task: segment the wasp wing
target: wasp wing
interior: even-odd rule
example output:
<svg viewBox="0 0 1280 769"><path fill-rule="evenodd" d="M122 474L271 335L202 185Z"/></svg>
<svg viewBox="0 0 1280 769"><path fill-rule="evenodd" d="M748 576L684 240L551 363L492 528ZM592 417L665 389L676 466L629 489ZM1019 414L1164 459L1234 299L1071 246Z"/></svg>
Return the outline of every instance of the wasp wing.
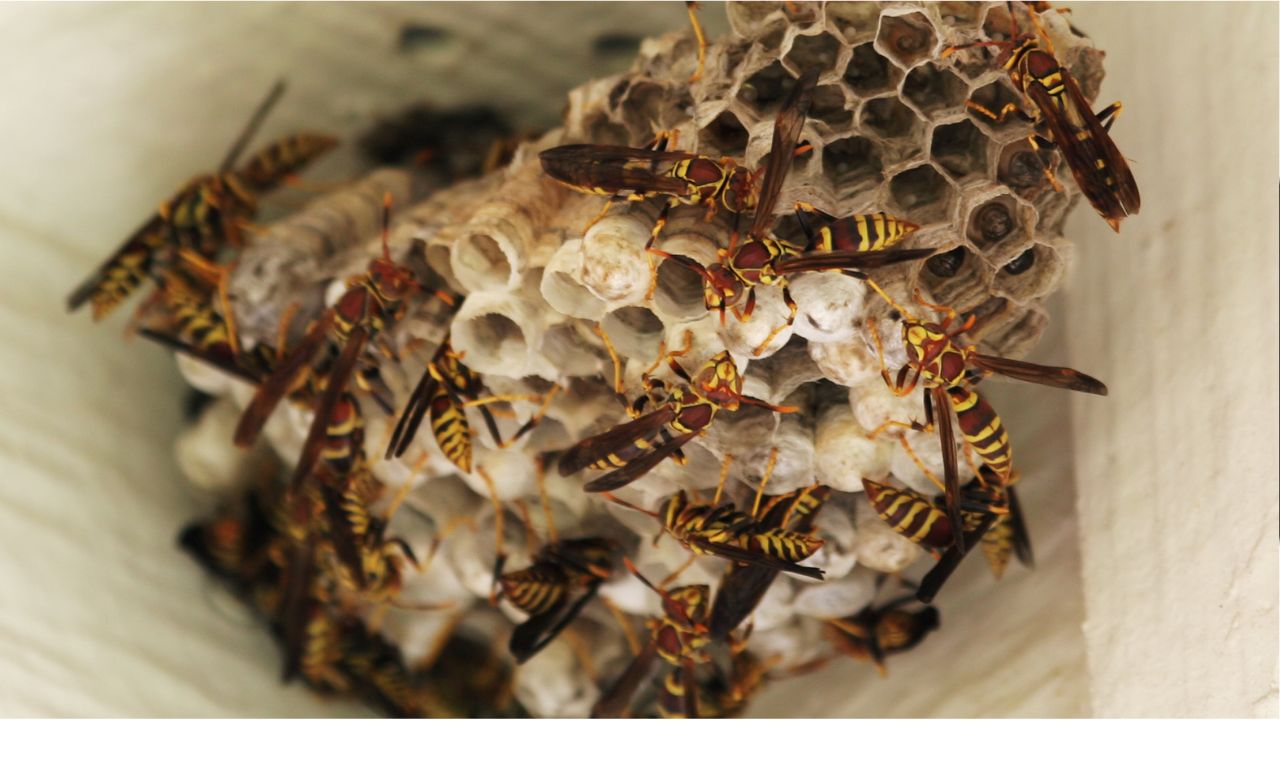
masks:
<svg viewBox="0 0 1280 769"><path fill-rule="evenodd" d="M621 146L578 144L560 146L543 151L539 156L545 172L557 180L570 186L608 193L616 193L628 190L679 195L689 191L685 181L665 173L670 164L697 157L691 153L659 151Z"/></svg>
<svg viewBox="0 0 1280 769"><path fill-rule="evenodd" d="M247 448L255 441L266 421L279 403L289 392L297 379L311 362L326 339L329 328L333 321L333 310L329 309L318 321L299 344L272 372L261 384L237 425L234 437L234 444L242 448Z"/></svg>
<svg viewBox="0 0 1280 769"><path fill-rule="evenodd" d="M819 580L824 579L824 571L815 567L803 566L771 556L754 552L731 544L712 542L701 538L689 537L691 544L701 550L705 550L728 559L749 564L791 573Z"/></svg>
<svg viewBox="0 0 1280 769"><path fill-rule="evenodd" d="M615 683L604 693L593 708L591 714L591 718L603 718L618 717L625 711L639 686L647 676L656 657L656 646L651 639Z"/></svg>
<svg viewBox="0 0 1280 769"><path fill-rule="evenodd" d="M1064 70L1064 81L1071 101L1076 107L1081 122L1088 132L1094 146L1103 156L1105 167L1101 172L1111 174L1109 186L1123 207L1125 214L1132 215L1139 213L1141 202L1139 190L1127 162L1081 92L1075 78Z"/></svg>
<svg viewBox="0 0 1280 769"><path fill-rule="evenodd" d="M812 93L820 71L815 69L805 72L799 79L780 108L776 118L768 163L766 167L751 229L751 235L758 238L767 234L773 218L773 210L793 160L796 146L805 123L812 99Z"/></svg>
<svg viewBox="0 0 1280 769"><path fill-rule="evenodd" d="M673 455L684 445L697 436L693 433L688 433L670 440L632 460L619 469L606 474L584 485L584 490L588 492L611 491L625 486L653 469L665 459Z"/></svg>
<svg viewBox="0 0 1280 769"><path fill-rule="evenodd" d="M395 426L392 437L386 451L385 458L389 460L403 455L408 449L417 433L429 405L437 393L439 384L432 374L430 368L426 368L407 402L404 411Z"/></svg>
<svg viewBox="0 0 1280 769"><path fill-rule="evenodd" d="M259 384L263 378L261 374L246 367L232 354L229 347L219 346L226 354L220 355L209 348L197 347L186 341L157 329L143 327L138 329L139 335L183 355L213 367L227 374L252 384Z"/></svg>
<svg viewBox="0 0 1280 769"><path fill-rule="evenodd" d="M606 456L639 440L651 440L671 418L672 410L671 406L665 406L638 418L618 425L598 435L584 439L567 450L559 462L559 472L563 477L580 471Z"/></svg>
<svg viewBox="0 0 1280 769"><path fill-rule="evenodd" d="M313 419L290 484L291 492L298 492L323 452L331 415L346 389L351 376L369 338L370 333L367 326L361 325L352 329L338 358L328 373L326 386L314 410Z"/></svg>
<svg viewBox="0 0 1280 769"><path fill-rule="evenodd" d="M789 259L783 260L774 268L778 274L789 274L824 271L861 272L917 260L933 255L935 249L895 249L875 251L861 251L851 249L831 251L811 251Z"/></svg>
<svg viewBox="0 0 1280 769"><path fill-rule="evenodd" d="M964 536L963 517L960 504L960 490L958 460L952 422L953 412L950 394L942 387L933 387L928 389L927 397L932 399L933 407L933 421L939 435L944 468L945 506L954 536L954 544L962 553L968 550Z"/></svg>
<svg viewBox="0 0 1280 769"><path fill-rule="evenodd" d="M1012 528L1014 551L1017 558L1025 566L1034 568L1034 558L1029 533L1021 507L1014 489L1010 486L1005 489L1007 496L1009 508L1009 522Z"/></svg>
<svg viewBox="0 0 1280 769"><path fill-rule="evenodd" d="M1027 362L975 353L970 356L971 362L979 368L995 373L1023 381L1098 395L1107 395L1107 389L1105 383L1071 368L1046 366Z"/></svg>

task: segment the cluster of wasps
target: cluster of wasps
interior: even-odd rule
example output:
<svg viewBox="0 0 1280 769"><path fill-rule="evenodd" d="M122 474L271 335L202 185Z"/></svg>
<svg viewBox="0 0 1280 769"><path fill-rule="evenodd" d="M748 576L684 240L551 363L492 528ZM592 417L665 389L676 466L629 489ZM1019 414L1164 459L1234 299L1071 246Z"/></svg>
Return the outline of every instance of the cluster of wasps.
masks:
<svg viewBox="0 0 1280 769"><path fill-rule="evenodd" d="M391 201L384 203L382 254L291 343L289 312L273 345L240 346L226 287L228 268L214 261L225 246L240 247L253 231L257 201L336 144L335 139L308 133L285 137L236 166L249 137L281 90L277 87L260 108L217 172L189 181L69 298L72 311L88 302L99 319L149 280L156 283L137 320L144 335L257 385L234 434L236 445L249 447L283 399L315 412L297 466L280 494L254 496L251 514L228 515L185 533L183 541L213 570L232 580L276 624L286 650L285 673L338 692L370 683L395 712L431 712L431 694L418 693L402 665L366 625L333 611L336 605L408 606L397 599L405 568L419 564L407 541L386 534L396 500L375 515L385 490L369 469L358 390L398 416L384 458L403 457L425 420L444 456L470 474L472 433L465 408L477 408L496 444L505 448L534 428L558 388L543 395L541 409L504 440L488 405L532 396L491 394L444 337L405 404L397 408L378 376L379 355L399 360L386 334L415 301L437 299L453 309L463 300L393 261L387 237ZM1007 430L977 386L990 374L1103 396L1106 385L1078 371L986 355L964 340L978 318L915 296L913 302L937 318L918 317L876 283L874 271L934 256L933 249L901 247L919 226L888 212L825 213L802 201L795 206L807 242L793 244L774 235L775 209L793 158L809 149L800 140L819 72L802 72L777 111L768 161L759 169L672 148L673 135L661 134L645 147L569 144L544 151L539 158L548 176L577 190L610 198L607 205L659 198L664 204L645 245L653 274L660 260L670 260L702 280L706 310L747 320L763 285L780 289L789 315L759 347L793 323L799 310L786 285L793 275L831 271L866 281L899 319L906 364L890 373L876 326L869 324L885 384L896 397L923 392L924 423L887 422L872 434L897 428L900 442L940 492L934 497L878 479L862 479L869 503L891 528L931 552L938 562L908 593L827 623L833 653L867 660L883 672L884 656L912 648L939 624L933 599L970 550L981 547L998 577L1013 555L1030 566L1033 552L1013 484L1017 481ZM668 460L683 461L683 447L702 436L720 412L749 406L788 414L795 409L743 395L743 379L727 350L691 373L681 366L681 349L664 354L643 378L643 394L627 407L627 422L546 455L564 476L598 470L583 489L651 516L692 554L729 562L720 584L671 586L682 569L654 584L606 537L552 538L533 554L531 566L506 572L499 530L492 599L505 600L527 615L507 643L516 664L528 661L564 632L623 566L661 598L662 613L649 621L643 643L626 628L634 660L603 693L592 715L625 715L641 685L652 680L662 715L693 717L739 713L759 684L780 672L748 650L749 618L781 571L820 581L823 571L803 563L823 546L814 521L831 490L821 484L774 496L764 494L776 449L750 504L726 500L727 458L712 499L680 491L655 512L630 505L611 495ZM942 58L968 48L998 48L994 65L1007 73L1024 98L997 111L967 103L994 121L1017 115L1033 122L1032 148L1059 153L1082 193L1111 227L1140 209L1136 182L1108 133L1121 105L1094 113L1071 74L1059 64L1038 18L1044 4L1021 5L1036 32L1021 34L1012 2L1010 39L952 46ZM733 219L730 240L710 266L659 247L669 212L674 206L700 206ZM944 468L940 479L914 456L907 431L936 432ZM704 57L703 36L689 4L699 48L698 78ZM961 485L961 458L974 470L972 482ZM652 375L663 361L675 380Z"/></svg>

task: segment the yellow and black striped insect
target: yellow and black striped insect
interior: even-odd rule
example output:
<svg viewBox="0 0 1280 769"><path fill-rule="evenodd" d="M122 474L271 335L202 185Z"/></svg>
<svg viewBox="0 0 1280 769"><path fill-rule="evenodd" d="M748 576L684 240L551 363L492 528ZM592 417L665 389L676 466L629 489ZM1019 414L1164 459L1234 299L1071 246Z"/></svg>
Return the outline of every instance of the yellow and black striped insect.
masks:
<svg viewBox="0 0 1280 769"><path fill-rule="evenodd" d="M880 359L882 379L894 394L904 398L918 386L924 386L925 425L887 422L872 434L892 426L926 430L936 429L940 437L945 476L943 486L954 544L962 551L966 549L960 499L958 457L953 436L952 413L966 442L973 447L985 465L997 473L1002 484L1009 484L1012 471L1012 457L1007 432L993 409L972 386L989 372L1018 380L1099 395L1107 395L1105 384L1071 368L1046 366L978 353L975 345L960 346L955 339L973 328L977 317L971 314L965 322L952 329L958 314L953 308L925 303L917 291L916 302L945 316L940 323L917 320L872 281L868 283L900 314L902 322L902 342L908 360L892 379L884 360L884 351L874 324L868 324Z"/></svg>
<svg viewBox="0 0 1280 769"><path fill-rule="evenodd" d="M837 272L864 280L868 275L863 271L928 257L934 249L892 249L918 226L884 213L834 218L804 203L798 204L796 209L826 220L815 232L803 216L800 221L809 239L805 248L770 235L775 206L791 164L809 108L819 71L805 72L782 106L775 121L770 156L764 171L754 217L746 238L738 243L736 230L729 247L717 251L717 263L706 268L691 258L649 247L651 252L674 261L699 275L703 282L705 307L719 312L722 323L729 308L739 320L748 320L754 311L758 286L778 286L788 310L788 318L755 348L755 354L762 354L770 342L795 321L798 310L787 285L790 276L811 272ZM736 305L745 298L741 311Z"/></svg>
<svg viewBox="0 0 1280 769"><path fill-rule="evenodd" d="M794 408L773 405L742 394L742 379L729 353L725 351L716 355L701 368L696 377L691 377L676 360L681 352L670 353L667 357L668 367L685 382L670 388L661 380L651 377L644 379L645 392L628 410L633 419L598 435L584 439L566 451L559 462L559 471L564 477L588 468L613 470L583 486L587 492L611 491L626 485L648 472L668 457L682 458L681 447L701 434L710 424L720 410L736 411L742 403L781 413L792 413ZM656 409L641 415L645 402L655 403Z"/></svg>
<svg viewBox="0 0 1280 769"><path fill-rule="evenodd" d="M1041 26L1035 8L1023 6L1039 34L1019 34L1013 3L1008 3L1011 38L1007 41L985 41L950 47L943 52L944 57L956 51L976 47L993 47L1002 49L996 64L1008 73L1013 83L1032 102L1033 108L1012 103L1006 105L997 113L975 102L967 102L968 106L996 121L1001 121L1012 113L1034 122L1038 132L1029 138L1034 149L1060 150L1081 192L1100 215L1118 233L1121 219L1139 212L1141 202L1138 188L1127 162L1110 137L1109 130L1123 107L1118 101L1095 114L1075 79L1056 59L1051 40Z"/></svg>
<svg viewBox="0 0 1280 769"><path fill-rule="evenodd" d="M940 498L931 499L924 494L862 478L868 500L879 516L898 533L927 548L939 558L939 562L923 579L916 596L922 603L930 603L964 557L966 550L980 543L996 577L1002 576L1011 554L1016 552L1020 561L1029 566L1033 563L1031 546L1022 512L1012 483L1006 484L997 472L984 467L978 476L962 489L960 498L964 522L965 550L955 548L951 522Z"/></svg>
<svg viewBox="0 0 1280 769"><path fill-rule="evenodd" d="M348 290L314 324L303 339L262 382L243 414L234 434L235 445L246 448L252 444L279 402L296 389L328 341L331 362L325 373L326 384L315 405L315 414L291 482L291 490L298 492L324 451L330 415L334 414L369 343L377 341L384 328L398 320L405 311L405 303L422 289L410 270L391 261L388 239L391 200L388 194L384 200L382 256L370 262L366 272L348 281Z"/></svg>
<svg viewBox="0 0 1280 769"><path fill-rule="evenodd" d="M710 588L706 585L689 585L666 590L654 585L641 575L629 558L623 558L627 568L662 599L663 617L648 620L651 639L639 652L625 671L601 697L592 710L592 717L618 717L626 711L636 691L648 676L653 663L658 657L671 666L681 669L684 681L695 681L696 666L709 660L706 647L710 642L708 622L710 609ZM683 690L682 712L688 717L698 717L697 686L685 686Z"/></svg>
<svg viewBox="0 0 1280 769"><path fill-rule="evenodd" d="M559 388L555 385L543 399L543 407L515 431L511 438L504 441L488 403L532 399L529 395L500 395L480 398L484 382L462 362L461 357L452 347L446 335L429 363L411 395L395 428L386 452L386 459L402 456L411 445L424 418L429 414L431 431L444 455L463 472L470 473L472 466L472 438L465 406L477 407L494 442L500 448L509 446L537 426L546 408Z"/></svg>
<svg viewBox="0 0 1280 769"><path fill-rule="evenodd" d="M336 138L312 133L291 134L256 153L237 170L232 169L247 144L285 87L281 81L269 92L215 173L195 177L164 203L136 232L69 296L67 304L70 312L89 302L95 320L100 319L125 300L149 276L159 279L164 273L185 262L188 267L217 277L225 301L225 271L210 262L224 246L241 247L257 210L257 197L273 190L293 174L338 144Z"/></svg>
<svg viewBox="0 0 1280 769"><path fill-rule="evenodd" d="M778 570L768 565L733 563L726 571L716 591L710 619L710 630L713 640L726 641L730 635L755 609L778 575ZM794 532L807 535L814 530L813 519L831 493L830 487L815 485L786 494L766 497L761 502L758 524L761 528Z"/></svg>
<svg viewBox="0 0 1280 769"><path fill-rule="evenodd" d="M776 448L770 455L769 465L762 478L755 503L749 512L742 512L735 503L720 503L731 456L727 457L715 495L709 504L696 503L683 490L670 498L660 513L649 511L606 494L611 501L658 519L665 531L696 555L714 555L739 563L752 565L776 571L784 571L816 579L823 579L823 570L798 564L822 548L823 541L807 532L786 528L785 509L777 516L782 519L781 525L771 525L759 516L760 501L777 455Z"/></svg>
<svg viewBox="0 0 1280 769"><path fill-rule="evenodd" d="M600 537L551 541L535 555L533 564L523 569L503 574L498 578L499 596L529 615L528 620L515 627L508 648L519 664L523 663L543 649L568 626L595 595L600 585L611 577L620 549L616 542Z"/></svg>

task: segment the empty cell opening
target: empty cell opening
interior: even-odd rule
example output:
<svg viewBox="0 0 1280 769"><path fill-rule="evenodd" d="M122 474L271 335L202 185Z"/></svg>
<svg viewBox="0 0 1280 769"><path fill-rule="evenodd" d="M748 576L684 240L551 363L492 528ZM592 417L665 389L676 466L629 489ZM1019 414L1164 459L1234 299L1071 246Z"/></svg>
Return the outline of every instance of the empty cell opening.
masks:
<svg viewBox="0 0 1280 769"><path fill-rule="evenodd" d="M793 39L792 46L785 59L801 72L817 69L821 71L828 71L835 63L842 44L828 32L816 35L808 36L798 36Z"/></svg>
<svg viewBox="0 0 1280 769"><path fill-rule="evenodd" d="M860 37L874 34L880 14L879 4L874 2L843 2L830 4L825 8L827 20L834 25L847 42L851 42Z"/></svg>
<svg viewBox="0 0 1280 769"><path fill-rule="evenodd" d="M935 45L936 39L932 26L924 15L919 13L912 13L902 16L887 16L882 18L879 32L877 37L881 50L887 51L899 64L909 67L927 58Z"/></svg>
<svg viewBox="0 0 1280 769"><path fill-rule="evenodd" d="M982 9L982 3L976 2L943 2L938 5L937 10L943 20L950 24L959 26L976 25L981 15Z"/></svg>
<svg viewBox="0 0 1280 769"><path fill-rule="evenodd" d="M787 242L800 245L808 244L808 237L800 223L799 216L793 212L776 218L771 229L774 237Z"/></svg>
<svg viewBox="0 0 1280 769"><path fill-rule="evenodd" d="M493 237L479 232L471 235L459 244L457 255L459 266L465 266L467 272L484 277L484 282L489 285L506 285L510 277L511 266L507 256Z"/></svg>
<svg viewBox="0 0 1280 769"><path fill-rule="evenodd" d="M862 108L862 125L884 138L907 138L920 123L915 113L895 97L886 97L867 102Z"/></svg>
<svg viewBox="0 0 1280 769"><path fill-rule="evenodd" d="M649 309L641 307L623 307L606 315L601 324L617 352L624 357L652 359L658 352L663 330L663 324Z"/></svg>
<svg viewBox="0 0 1280 769"><path fill-rule="evenodd" d="M755 74L745 82L739 92L739 98L762 114L777 106L794 85L794 79L779 62L775 61Z"/></svg>
<svg viewBox="0 0 1280 769"><path fill-rule="evenodd" d="M899 174L890 181L890 194L899 208L907 212L909 220L920 222L928 222L943 218L951 204L952 190L950 183L936 170L930 165L925 164Z"/></svg>
<svg viewBox="0 0 1280 769"><path fill-rule="evenodd" d="M838 191L843 192L850 188L879 184L882 178L883 164L878 152L871 141L863 137L856 136L837 140L827 145L823 153L823 173Z"/></svg>
<svg viewBox="0 0 1280 769"><path fill-rule="evenodd" d="M519 326L509 317L491 312L477 317L467 322L464 332L460 334L459 345L467 351L469 363L488 368L504 360L509 361L525 358L525 338Z"/></svg>
<svg viewBox="0 0 1280 769"><path fill-rule="evenodd" d="M882 92L890 88L895 82L899 71L884 57L877 52L872 43L866 43L854 48L851 60L846 69L843 79L855 92L862 96L868 96Z"/></svg>
<svg viewBox="0 0 1280 769"><path fill-rule="evenodd" d="M931 143L931 158L957 181L974 174L984 174L986 167L989 141L979 128L968 119L961 122L937 126L934 131Z"/></svg>
<svg viewBox="0 0 1280 769"><path fill-rule="evenodd" d="M842 89L837 85L823 85L814 90L809 117L819 121L834 129L840 129L848 127L852 122L852 112L845 105L845 95Z"/></svg>
<svg viewBox="0 0 1280 769"><path fill-rule="evenodd" d="M674 316L684 318L700 315L705 309L703 280L698 273L670 259L661 259L658 264L657 285L655 292L655 304L659 310Z"/></svg>
<svg viewBox="0 0 1280 769"><path fill-rule="evenodd" d="M1010 39L1012 32L1012 27L1009 9L1002 5L994 5L989 9L982 28L988 39L998 41L1006 41Z"/></svg>
<svg viewBox="0 0 1280 769"><path fill-rule="evenodd" d="M722 112L710 123L698 132L699 152L709 155L718 154L732 156L740 156L744 154L749 138L749 133L737 116L732 112L727 110Z"/></svg>
<svg viewBox="0 0 1280 769"><path fill-rule="evenodd" d="M966 232L969 239L976 245L982 248L994 245L1004 240L1018 228L1018 218L1017 203L1011 195L1004 195L978 206L970 215Z"/></svg>
<svg viewBox="0 0 1280 769"><path fill-rule="evenodd" d="M927 63L908 72L903 85L903 96L928 116L946 110L961 108L967 91L967 86L958 76L949 71L940 69L932 63Z"/></svg>
<svg viewBox="0 0 1280 769"><path fill-rule="evenodd" d="M631 130L638 135L646 135L653 132L653 125L662 126L666 124L663 118L665 107L668 101L667 90L660 85L651 81L643 81L632 84L619 103L621 116Z"/></svg>
<svg viewBox="0 0 1280 769"><path fill-rule="evenodd" d="M584 121L583 130L592 143L611 145L628 145L630 141L629 134L625 128L614 123L604 114L596 114Z"/></svg>

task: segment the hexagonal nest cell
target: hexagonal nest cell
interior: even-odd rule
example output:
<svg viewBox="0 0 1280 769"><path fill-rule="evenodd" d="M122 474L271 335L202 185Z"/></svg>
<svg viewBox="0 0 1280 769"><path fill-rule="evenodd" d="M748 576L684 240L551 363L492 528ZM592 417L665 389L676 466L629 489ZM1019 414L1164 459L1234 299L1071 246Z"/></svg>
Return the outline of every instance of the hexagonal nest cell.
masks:
<svg viewBox="0 0 1280 769"><path fill-rule="evenodd" d="M733 112L726 110L720 113L706 126L698 132L698 152L710 156L740 156L744 154L749 140L749 133L740 120Z"/></svg>
<svg viewBox="0 0 1280 769"><path fill-rule="evenodd" d="M916 67L908 72L902 86L902 94L905 99L929 118L943 113L964 110L964 98L969 88L959 76L932 63L927 63Z"/></svg>
<svg viewBox="0 0 1280 769"><path fill-rule="evenodd" d="M814 520L828 545L816 555L828 582L778 579L797 598L747 641L762 660L775 652L768 637L788 637L779 670L801 666L819 652L807 631L829 617L856 617L871 598L859 593L836 609L802 610L812 589L839 596L846 587L904 570L922 550L884 525L864 527L851 513L866 477L886 475L886 452L900 450L891 432L871 438L850 414L859 401L894 403L893 393L879 388L878 359L866 327L891 328L890 309L864 282L832 272L806 274L792 283L800 321L790 327L778 285L763 286L751 318L706 312L704 280L723 273L707 269L750 224L752 212L727 213L717 196L672 206L658 245L693 261L659 258L644 250L656 217L676 192L645 177L634 182L654 187L643 200L616 200L605 217L593 220L606 198L571 189L546 174L538 154L561 144L584 142L642 147L657 128L681 132L675 148L757 169L767 165L775 117L802 72L821 71L800 134L813 150L791 158L767 235L803 246L809 241L791 204L801 200L836 217L885 211L920 226L902 246L937 251L874 276L887 295L909 307L917 285L935 302L992 319L969 340L1000 356L1035 341L1047 316L1034 304L1056 287L1073 252L1062 238L1062 219L1079 196L1071 185L1055 193L1043 175L1043 159L1027 144L1028 124L1011 117L998 126L964 108L967 96L995 112L1020 98L986 47L941 59L942 47L981 39L980 27L1007 36L1009 14L1000 6L951 2L934 5L896 3L735 3L728 8L733 34L710 43L703 80L691 84L693 37L686 31L644 41L628 70L571 91L563 125L520 146L511 164L482 179L456 179L418 201L397 199L390 241L397 262L427 261L467 286L453 315L409 301L404 322L384 338L390 347L420 350L380 362L399 401L422 374L425 352L447 337L494 395L546 393L552 381L564 390L545 404L517 399L500 406L503 434L545 405L545 419L509 447L495 448L480 426L472 471L452 464L426 429L414 441L425 470L407 499L434 515L441 483L456 485L463 498L449 516L495 517L488 489L473 470L486 467L503 505L530 511L531 526L550 528L537 513L544 495L561 536L617 536L648 578L659 581L687 560L680 546L638 548L633 511L620 512L582 489L585 479L538 473L537 460L629 420L625 407L644 391L643 373L676 383L662 353L680 351L679 366L692 374L721 350L750 363L741 377L746 394L802 408L796 415L749 408L719 415L710 430L688 441L688 465L663 461L627 488L628 500L655 510L677 487L698 495L716 486L718 461L737 446L727 494L750 499L742 481L761 477L770 447L781 449L771 487L783 493L817 482L833 487L832 509ZM591 709L595 683L614 680L630 657L620 626L593 600L572 628L583 648L578 656L560 639L522 672L513 697L536 715L585 716ZM441 543L436 567L477 574L474 585L458 585L458 617L510 638L508 619L488 605L496 542L463 528ZM278 315L291 297L322 293L341 269L328 264L279 291L251 247L243 255L236 275L262 275L264 300L245 314ZM834 469L812 458L847 423L853 452ZM1085 43L1063 38L1060 55L1096 68L1098 56ZM726 563L702 556L683 577L710 584ZM404 479L414 458L385 462L379 454L369 462L388 477ZM676 170L672 158L641 159L629 167L660 176ZM837 524L862 543L840 571ZM613 56L635 42L624 35L596 41L602 56ZM380 409L365 412L368 436L391 433ZM619 567L600 595L623 587L636 580ZM622 607L635 623L657 600L637 587L652 604ZM270 435L284 454L296 457L301 435L292 443ZM648 285L650 256L656 257L656 285ZM885 354L902 360L901 345L886 345ZM698 164L713 183L722 170ZM503 518L517 534L523 527L514 515ZM424 620L397 618L416 632ZM636 712L652 712L652 692ZM868 233L881 219L858 220ZM531 678L544 684L528 697Z"/></svg>
<svg viewBox="0 0 1280 769"><path fill-rule="evenodd" d="M883 163L875 144L869 139L859 136L851 136L828 143L823 152L823 172L835 188L847 192L879 184L882 180Z"/></svg>
<svg viewBox="0 0 1280 769"><path fill-rule="evenodd" d="M1003 79L992 82L974 90L968 100L980 105L998 117L1007 105L1014 104L1020 107L1023 103L1022 96ZM1029 126L1025 120L1014 111L1005 115L1003 119L992 119L991 116L970 108L970 114L996 131L1016 131L1027 134Z"/></svg>
<svg viewBox="0 0 1280 769"><path fill-rule="evenodd" d="M839 40L828 32L815 35L800 35L795 37L785 59L796 71L805 72L814 69L824 72L833 67L843 46Z"/></svg>
<svg viewBox="0 0 1280 769"><path fill-rule="evenodd" d="M814 89L809 115L810 119L819 121L836 130L848 128L852 124L853 112L845 106L845 93L839 85L822 85Z"/></svg>
<svg viewBox="0 0 1280 769"><path fill-rule="evenodd" d="M895 87L902 73L901 69L895 66L877 51L872 43L865 43L854 48L851 59L842 78L857 95L866 97L883 93Z"/></svg>
<svg viewBox="0 0 1280 769"><path fill-rule="evenodd" d="M883 16L876 39L879 49L903 68L907 69L928 58L937 42L933 26L923 14L917 12L899 16Z"/></svg>
<svg viewBox="0 0 1280 769"><path fill-rule="evenodd" d="M930 164L926 163L898 174L890 180L890 195L894 203L913 221L933 221L945 217L952 204L955 192L952 184Z"/></svg>
<svg viewBox="0 0 1280 769"><path fill-rule="evenodd" d="M778 60L753 74L742 86L738 93L738 99L762 117L774 111L794 85L795 79Z"/></svg>
<svg viewBox="0 0 1280 769"><path fill-rule="evenodd" d="M945 172L958 182L977 176L985 176L987 172L989 141L986 135L968 118L958 122L936 126L933 131L930 146L931 157Z"/></svg>

